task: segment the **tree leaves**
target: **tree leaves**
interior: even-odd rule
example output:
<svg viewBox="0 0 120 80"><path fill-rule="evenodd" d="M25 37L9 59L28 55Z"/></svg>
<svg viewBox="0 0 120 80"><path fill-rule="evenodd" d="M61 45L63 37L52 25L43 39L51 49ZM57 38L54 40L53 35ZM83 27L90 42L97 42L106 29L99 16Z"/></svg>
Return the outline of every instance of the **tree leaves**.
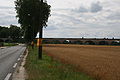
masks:
<svg viewBox="0 0 120 80"><path fill-rule="evenodd" d="M23 30L24 30L25 34L26 37L24 37L28 40L31 40L35 38L39 30L39 28L42 28L47 26L48 18L50 15L50 8L51 6L49 5L45 2L44 2L37 0L16 0L15 2L15 6L17 7L15 7L17 15L16 16L18 19L19 17L18 22L19 23L20 23Z"/></svg>

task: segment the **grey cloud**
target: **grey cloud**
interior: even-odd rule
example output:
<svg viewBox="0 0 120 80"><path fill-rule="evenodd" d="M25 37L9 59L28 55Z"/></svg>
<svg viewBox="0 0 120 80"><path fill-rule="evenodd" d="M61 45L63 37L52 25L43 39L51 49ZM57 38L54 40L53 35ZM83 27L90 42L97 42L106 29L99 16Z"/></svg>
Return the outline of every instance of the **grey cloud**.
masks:
<svg viewBox="0 0 120 80"><path fill-rule="evenodd" d="M120 20L120 12L114 13L116 12L112 13L107 17L107 19L116 20Z"/></svg>
<svg viewBox="0 0 120 80"><path fill-rule="evenodd" d="M61 13L58 14L57 12L56 14L53 14L53 16L56 16L59 17L61 20L59 20L59 21L64 20L62 22L63 22L65 23L68 24L69 23L79 24L80 22L82 22L80 19L77 18L78 18L71 15L69 13L68 14L61 14ZM61 18L62 18L62 19ZM58 20L57 21L58 21Z"/></svg>
<svg viewBox="0 0 120 80"><path fill-rule="evenodd" d="M13 17L6 17L6 19L1 19L0 24L0 25L9 26L11 24L13 24L17 25L18 24L16 19Z"/></svg>
<svg viewBox="0 0 120 80"><path fill-rule="evenodd" d="M98 12L102 10L103 8L100 4L100 2L95 2L97 3L92 3L91 6L91 12Z"/></svg>
<svg viewBox="0 0 120 80"><path fill-rule="evenodd" d="M81 6L78 11L81 12L88 12L88 9L83 6Z"/></svg>
<svg viewBox="0 0 120 80"><path fill-rule="evenodd" d="M86 11L81 11L81 14L80 11L77 11L69 9L67 10L54 10L54 12L51 17L53 17L50 21L49 19L48 29L45 29L45 37L103 37L101 38L108 37L120 37L119 34L120 34L119 29L120 29L119 26L119 22L118 24L114 23L112 25L108 24L107 24L104 22L108 20L101 15L104 14L104 10L103 9L100 13L96 13L96 15L94 12L88 13L91 11L89 9L87 14L87 10ZM98 15L98 21L90 22L86 20L88 19L92 19L96 16L97 17ZM104 18L103 19L101 22L100 17ZM88 8L80 8L82 9L86 9ZM113 27L114 26L116 27Z"/></svg>
<svg viewBox="0 0 120 80"><path fill-rule="evenodd" d="M90 4L90 6L88 7L84 5L85 6L81 6L77 9L71 10L74 8L60 9L52 9L52 15L48 23L48 27L45 29L44 30L44 37L119 37L120 39L120 31L119 33L120 28L119 27L120 23L116 23L114 22L111 24L106 24L106 21L110 19L111 19L111 22L114 19L120 19L120 17L119 13L116 13L117 12L119 12L117 9L115 14L110 14L112 15L106 14L110 16L106 18L107 17L101 14L105 14L103 3L97 2ZM4 25L17 24L17 19L15 19L15 15L14 8L12 7L1 7L0 5L0 21L0 25ZM91 20L95 17L98 21L88 21ZM111 5L110 8L111 10L111 6L115 6L113 5ZM100 13L97 13L98 12ZM103 19L100 19L101 18Z"/></svg>
<svg viewBox="0 0 120 80"><path fill-rule="evenodd" d="M8 7L0 6L0 17L1 21L0 19L0 25L5 26L10 26L8 25L13 24L18 25L17 20L15 17L16 16L15 11L13 7Z"/></svg>
<svg viewBox="0 0 120 80"><path fill-rule="evenodd" d="M0 6L0 9L14 9L14 7L10 7L4 6Z"/></svg>
<svg viewBox="0 0 120 80"><path fill-rule="evenodd" d="M44 28L47 30L53 30L51 31L56 30L59 29L53 24L55 23L50 24L52 23L49 23L49 27Z"/></svg>
<svg viewBox="0 0 120 80"><path fill-rule="evenodd" d="M84 6L80 6L78 10L76 11L83 13L90 12L95 13L101 11L103 9L103 5L102 7L99 1L95 3L93 3L91 4L89 8L88 6L88 8Z"/></svg>

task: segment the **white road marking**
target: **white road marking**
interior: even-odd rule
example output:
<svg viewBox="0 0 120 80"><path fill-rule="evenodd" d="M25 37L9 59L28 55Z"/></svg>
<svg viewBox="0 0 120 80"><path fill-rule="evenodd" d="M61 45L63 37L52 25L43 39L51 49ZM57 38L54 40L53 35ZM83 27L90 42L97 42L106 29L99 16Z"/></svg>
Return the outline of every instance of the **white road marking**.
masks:
<svg viewBox="0 0 120 80"><path fill-rule="evenodd" d="M13 67L14 68L16 68L17 64L16 62Z"/></svg>
<svg viewBox="0 0 120 80"><path fill-rule="evenodd" d="M19 56L22 57L22 55Z"/></svg>
<svg viewBox="0 0 120 80"><path fill-rule="evenodd" d="M13 73L9 73L4 80L9 80L12 74Z"/></svg>
<svg viewBox="0 0 120 80"><path fill-rule="evenodd" d="M18 58L18 61L20 61L20 58Z"/></svg>

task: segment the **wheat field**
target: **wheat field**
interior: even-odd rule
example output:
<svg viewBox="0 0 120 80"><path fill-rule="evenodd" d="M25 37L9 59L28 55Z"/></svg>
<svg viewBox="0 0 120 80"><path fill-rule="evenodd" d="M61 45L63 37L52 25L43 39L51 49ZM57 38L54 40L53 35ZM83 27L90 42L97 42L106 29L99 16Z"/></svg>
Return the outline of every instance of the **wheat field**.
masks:
<svg viewBox="0 0 120 80"><path fill-rule="evenodd" d="M88 45L78 45L62 44L48 44L46 45L42 45L44 46L43 49L45 52L46 53L53 58L59 60L64 63L71 64L76 67L76 69L89 75L93 77L98 80L120 80L120 46L104 46Z"/></svg>

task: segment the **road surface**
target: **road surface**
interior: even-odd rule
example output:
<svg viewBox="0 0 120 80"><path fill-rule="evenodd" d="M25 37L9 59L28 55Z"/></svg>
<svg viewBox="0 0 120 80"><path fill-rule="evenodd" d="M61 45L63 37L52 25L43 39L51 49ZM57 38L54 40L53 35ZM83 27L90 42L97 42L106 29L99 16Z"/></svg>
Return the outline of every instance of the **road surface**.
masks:
<svg viewBox="0 0 120 80"><path fill-rule="evenodd" d="M24 52L26 48L24 45L18 45L18 46L3 48L1 49L0 47L0 80L4 80L8 74L9 73L13 72L13 70L16 65L17 64L14 64L18 62L18 58L20 57L23 52L24 54Z"/></svg>

